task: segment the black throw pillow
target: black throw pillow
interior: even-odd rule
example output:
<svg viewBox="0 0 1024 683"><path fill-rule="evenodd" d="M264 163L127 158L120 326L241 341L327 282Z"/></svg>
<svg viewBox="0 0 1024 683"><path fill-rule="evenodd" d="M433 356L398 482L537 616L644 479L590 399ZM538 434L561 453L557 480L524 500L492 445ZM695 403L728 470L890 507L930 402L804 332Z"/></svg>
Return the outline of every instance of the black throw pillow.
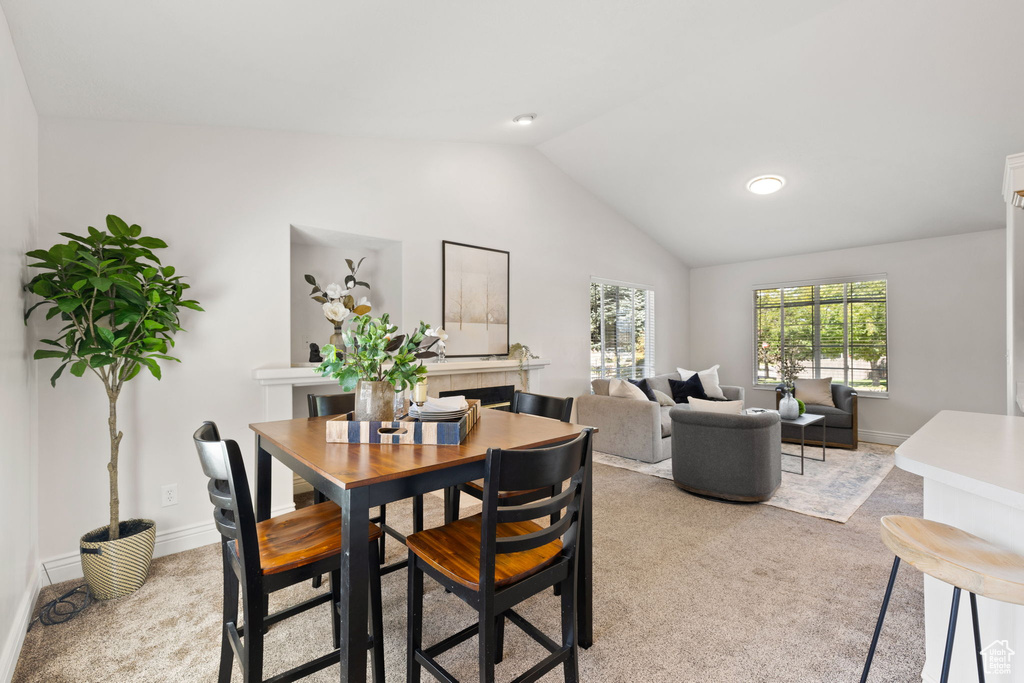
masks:
<svg viewBox="0 0 1024 683"><path fill-rule="evenodd" d="M669 379L668 381L672 392L672 398L677 404L682 403L688 403L690 398L694 398L707 400L707 396L698 375L696 373L686 381Z"/></svg>
<svg viewBox="0 0 1024 683"><path fill-rule="evenodd" d="M639 380L629 379L627 381L641 389L647 398L651 401L657 402L657 399L649 385L646 379Z"/></svg>

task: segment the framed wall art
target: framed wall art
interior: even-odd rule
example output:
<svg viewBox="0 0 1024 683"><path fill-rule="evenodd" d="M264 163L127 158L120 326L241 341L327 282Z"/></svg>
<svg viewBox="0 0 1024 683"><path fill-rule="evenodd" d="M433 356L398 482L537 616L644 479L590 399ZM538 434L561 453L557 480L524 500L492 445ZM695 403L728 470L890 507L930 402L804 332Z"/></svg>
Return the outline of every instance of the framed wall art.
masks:
<svg viewBox="0 0 1024 683"><path fill-rule="evenodd" d="M509 352L509 252L448 241L442 241L442 312L443 326L448 335L446 357L505 355Z"/></svg>

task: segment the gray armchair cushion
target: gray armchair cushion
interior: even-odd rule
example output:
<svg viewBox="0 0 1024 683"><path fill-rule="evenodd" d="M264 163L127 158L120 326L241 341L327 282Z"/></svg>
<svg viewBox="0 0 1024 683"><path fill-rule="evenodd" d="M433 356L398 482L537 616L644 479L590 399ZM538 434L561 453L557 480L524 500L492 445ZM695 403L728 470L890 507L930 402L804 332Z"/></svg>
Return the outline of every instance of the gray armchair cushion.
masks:
<svg viewBox="0 0 1024 683"><path fill-rule="evenodd" d="M609 396L609 389L610 379L593 379L591 383L594 395L603 396Z"/></svg>
<svg viewBox="0 0 1024 683"><path fill-rule="evenodd" d="M672 420L669 412L674 409L674 407L666 406L660 406L660 431L662 438L671 436L672 432Z"/></svg>
<svg viewBox="0 0 1024 683"><path fill-rule="evenodd" d="M844 411L831 406L827 406L811 404L806 404L806 414L825 415L825 424L826 428L841 428L848 429L852 428L853 417L851 412Z"/></svg>

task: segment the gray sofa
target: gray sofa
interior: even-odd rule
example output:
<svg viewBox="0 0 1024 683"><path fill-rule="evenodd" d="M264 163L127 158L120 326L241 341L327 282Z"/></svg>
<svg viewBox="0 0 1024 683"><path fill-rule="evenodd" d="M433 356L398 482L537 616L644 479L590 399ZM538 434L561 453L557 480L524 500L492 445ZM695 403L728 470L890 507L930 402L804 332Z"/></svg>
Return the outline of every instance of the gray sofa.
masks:
<svg viewBox="0 0 1024 683"><path fill-rule="evenodd" d="M701 412L671 408L670 414L673 421L672 458L673 480L681 489L694 493L728 500L750 502L770 500L781 483L781 424L778 412L768 412L750 415L737 415Z"/></svg>
<svg viewBox="0 0 1024 683"><path fill-rule="evenodd" d="M858 430L858 394L851 386L833 383L831 387L832 399L836 407L805 403L805 413L825 415L824 430L818 425L812 425L805 428L806 444L821 445L823 430L827 447L834 447L850 449L857 449L859 441ZM793 425L783 425L782 438L786 442L800 443L800 429ZM777 385L776 390L776 408L785 390L782 385Z"/></svg>
<svg viewBox="0 0 1024 683"><path fill-rule="evenodd" d="M594 393L577 397L577 423L595 427L599 430L594 436L594 450L652 463L670 458L673 426L668 412L674 408L667 406L663 407L654 402L612 397L608 395L608 379L592 380ZM647 382L652 388L672 396L669 379L681 380L678 372L650 377ZM723 393L729 400L744 400L744 389L737 386L722 386ZM688 404L680 404L681 409L689 409Z"/></svg>

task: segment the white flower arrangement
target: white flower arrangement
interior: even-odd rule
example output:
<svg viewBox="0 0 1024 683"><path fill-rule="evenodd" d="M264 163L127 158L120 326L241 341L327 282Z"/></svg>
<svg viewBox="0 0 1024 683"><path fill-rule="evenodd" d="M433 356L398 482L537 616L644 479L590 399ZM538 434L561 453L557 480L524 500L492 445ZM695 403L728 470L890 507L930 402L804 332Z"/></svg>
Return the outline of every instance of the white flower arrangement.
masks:
<svg viewBox="0 0 1024 683"><path fill-rule="evenodd" d="M307 273L304 277L307 283L312 285L311 298L321 304L325 317L336 327L342 324L351 314L362 315L369 313L372 309L367 297L363 296L357 302L350 292L356 287L364 287L369 290L371 285L357 279L357 272L362 263L362 259L356 264L350 259L346 259L350 272L344 279L344 286L337 283L331 283L322 289L318 284L313 276Z"/></svg>

